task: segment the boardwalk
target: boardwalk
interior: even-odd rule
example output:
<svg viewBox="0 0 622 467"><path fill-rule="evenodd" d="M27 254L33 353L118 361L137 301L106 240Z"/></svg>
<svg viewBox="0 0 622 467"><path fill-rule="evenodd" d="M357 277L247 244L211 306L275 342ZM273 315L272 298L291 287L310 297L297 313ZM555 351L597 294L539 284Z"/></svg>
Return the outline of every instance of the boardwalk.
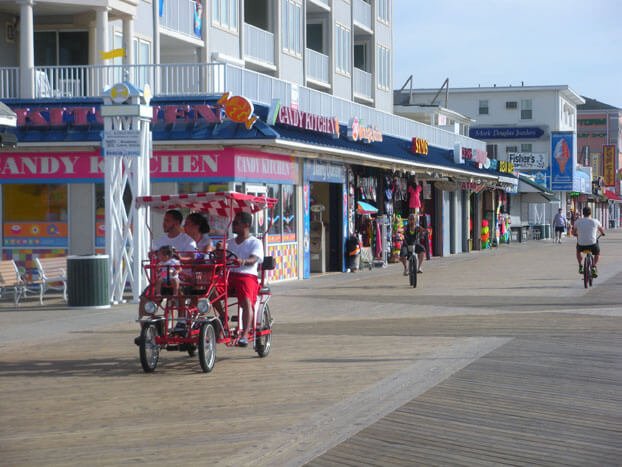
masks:
<svg viewBox="0 0 622 467"><path fill-rule="evenodd" d="M622 279L622 233L611 233L602 244L605 251L595 289L583 290L572 257L572 245L534 242L471 255L437 259L425 264L420 289L407 288L398 265L370 272L334 275L274 286L273 312L276 318L273 353L266 359L256 359L248 349L220 349L215 371L207 376L199 372L197 360L166 351L155 375L142 374L132 340L136 329L133 305L105 311L69 310L52 304L43 309L31 300L15 312L7 301L0 302L0 404L0 449L4 465L125 465L129 464L248 465L620 465L622 454L622 313L620 306Z"/></svg>

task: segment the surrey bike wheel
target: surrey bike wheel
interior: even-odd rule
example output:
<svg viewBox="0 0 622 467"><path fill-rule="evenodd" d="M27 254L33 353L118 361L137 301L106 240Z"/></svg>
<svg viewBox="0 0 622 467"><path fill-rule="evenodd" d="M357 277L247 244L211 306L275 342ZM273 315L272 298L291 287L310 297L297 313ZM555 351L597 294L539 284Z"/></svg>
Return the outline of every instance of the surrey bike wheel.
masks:
<svg viewBox="0 0 622 467"><path fill-rule="evenodd" d="M208 373L212 371L214 367L216 358L216 334L214 326L211 322L206 322L202 324L199 335L198 349L199 353L199 361L203 372Z"/></svg>
<svg viewBox="0 0 622 467"><path fill-rule="evenodd" d="M139 348L140 359L143 370L147 373L153 372L156 369L159 359L160 346L156 342L156 338L158 335L158 331L155 324L146 324L141 331L141 340Z"/></svg>
<svg viewBox="0 0 622 467"><path fill-rule="evenodd" d="M269 333L255 337L255 350L259 357L263 358L268 356L271 350L271 341L272 333L270 332ZM256 332L266 331L271 331L272 325L272 320L268 304L265 304L261 313L261 323L256 327Z"/></svg>
<svg viewBox="0 0 622 467"><path fill-rule="evenodd" d="M408 269L409 277L409 284L414 288L418 287L417 286L417 277L418 261L417 257L415 253L413 253L410 257L408 262L409 266L409 271Z"/></svg>

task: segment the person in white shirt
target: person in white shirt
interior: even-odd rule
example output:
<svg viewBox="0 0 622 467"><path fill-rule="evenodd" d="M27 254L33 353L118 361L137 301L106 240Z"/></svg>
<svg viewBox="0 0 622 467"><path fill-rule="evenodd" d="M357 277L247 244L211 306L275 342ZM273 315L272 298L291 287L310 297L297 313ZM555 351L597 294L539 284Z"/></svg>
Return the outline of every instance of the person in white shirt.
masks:
<svg viewBox="0 0 622 467"><path fill-rule="evenodd" d="M576 256L579 266L579 274L583 274L582 253L583 250L590 250L593 255L593 276L597 278L597 265L600 253L600 249L597 240L597 234L599 233L604 236L605 232L600 222L596 219L591 218L591 209L588 207L583 207L583 217L575 221L573 228L573 234L577 237Z"/></svg>
<svg viewBox="0 0 622 467"><path fill-rule="evenodd" d="M553 219L553 225L555 232L554 243L561 243L562 235L566 228L567 222L565 217L562 212L562 208L559 208L557 213Z"/></svg>
<svg viewBox="0 0 622 467"><path fill-rule="evenodd" d="M253 307L256 301L259 290L258 265L263 262L264 254L262 242L249 233L252 222L252 214L240 211L234 218L232 225L233 232L237 236L232 240L228 241L226 248L237 256L237 266L230 269L228 285L230 294L236 296L243 316L238 318L238 322L243 324L243 329L238 341L238 345L244 347L248 345L248 337Z"/></svg>
<svg viewBox="0 0 622 467"><path fill-rule="evenodd" d="M183 254L189 252L194 252L196 249L196 242L182 230L183 216L180 211L173 209L166 211L164 216L162 226L164 234L152 242L152 252L157 252L162 246L170 246L178 254ZM140 297L138 314L140 320L145 314L144 306L149 299L145 296L145 292L152 286L147 286ZM139 337L135 339L135 344L140 345ZM180 329L183 323L180 319L178 322ZM156 290L156 295L160 294L160 290Z"/></svg>

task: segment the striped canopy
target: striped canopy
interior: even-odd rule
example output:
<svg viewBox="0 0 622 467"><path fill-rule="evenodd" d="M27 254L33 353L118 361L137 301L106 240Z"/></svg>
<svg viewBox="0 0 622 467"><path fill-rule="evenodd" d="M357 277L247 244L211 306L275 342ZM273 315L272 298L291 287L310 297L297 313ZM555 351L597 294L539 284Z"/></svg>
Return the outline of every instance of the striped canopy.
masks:
<svg viewBox="0 0 622 467"><path fill-rule="evenodd" d="M156 210L163 211L171 209L188 209L192 211L205 213L213 216L224 217L232 217L239 212L247 212L252 214L267 208L272 208L277 204L278 200L274 198L263 197L235 192L230 191L226 192L218 192L166 195L141 196L136 198L136 207L149 207Z"/></svg>

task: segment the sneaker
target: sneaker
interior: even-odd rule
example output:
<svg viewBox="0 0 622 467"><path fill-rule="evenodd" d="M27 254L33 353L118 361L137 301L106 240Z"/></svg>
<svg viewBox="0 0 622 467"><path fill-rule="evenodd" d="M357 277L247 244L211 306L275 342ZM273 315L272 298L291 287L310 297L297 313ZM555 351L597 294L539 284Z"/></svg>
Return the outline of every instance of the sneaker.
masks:
<svg viewBox="0 0 622 467"><path fill-rule="evenodd" d="M135 336L134 343L138 346L140 346L142 342L142 338L141 336L137 336L136 338Z"/></svg>
<svg viewBox="0 0 622 467"><path fill-rule="evenodd" d="M593 267L591 271L592 273L592 277L594 278L598 277L598 272L596 267Z"/></svg>
<svg viewBox="0 0 622 467"><path fill-rule="evenodd" d="M245 347L248 346L248 339L243 337L239 339L237 345L241 347Z"/></svg>
<svg viewBox="0 0 622 467"><path fill-rule="evenodd" d="M579 267L579 274L583 274L584 272L583 266L581 264Z"/></svg>
<svg viewBox="0 0 622 467"><path fill-rule="evenodd" d="M403 273L404 276L408 276L409 274L407 270L404 270Z"/></svg>
<svg viewBox="0 0 622 467"><path fill-rule="evenodd" d="M418 272L416 273L418 273L420 274L424 272L420 269L416 271Z"/></svg>

